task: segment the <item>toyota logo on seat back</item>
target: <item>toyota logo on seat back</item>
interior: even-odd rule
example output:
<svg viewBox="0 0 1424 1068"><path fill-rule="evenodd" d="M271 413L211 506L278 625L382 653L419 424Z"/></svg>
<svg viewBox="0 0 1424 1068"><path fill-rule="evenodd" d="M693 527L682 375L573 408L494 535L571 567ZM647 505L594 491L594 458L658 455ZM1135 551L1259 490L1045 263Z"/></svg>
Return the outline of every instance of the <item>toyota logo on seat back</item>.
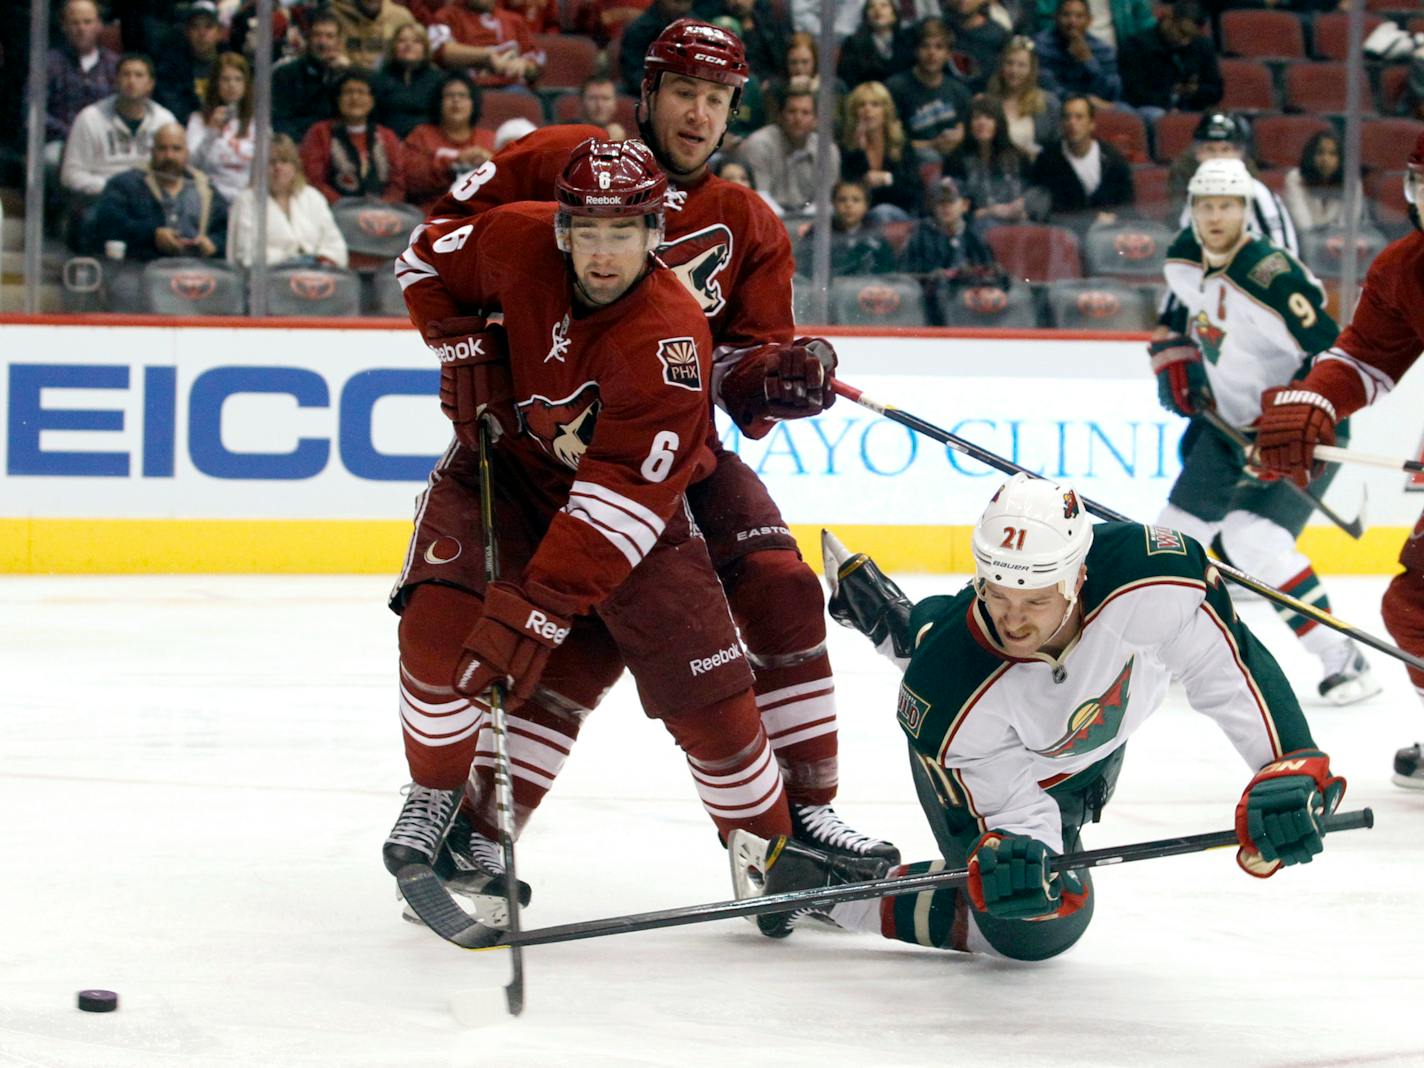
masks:
<svg viewBox="0 0 1424 1068"><path fill-rule="evenodd" d="M1116 235L1113 243L1114 251L1125 260L1138 261L1149 259L1155 254L1157 242L1150 234L1139 231L1128 231Z"/></svg>
<svg viewBox="0 0 1424 1068"><path fill-rule="evenodd" d="M335 291L335 279L330 275L319 272L308 271L295 273L289 277L289 287L294 296L300 299L314 302L328 299Z"/></svg>
<svg viewBox="0 0 1424 1068"><path fill-rule="evenodd" d="M358 213L356 220L360 230L370 236L378 238L388 238L396 235L401 230L401 217L394 212L383 209L367 209Z"/></svg>
<svg viewBox="0 0 1424 1068"><path fill-rule="evenodd" d="M1117 314L1121 306L1118 296L1112 292L1101 290L1089 290L1079 294L1076 300L1077 310L1088 318L1105 319Z"/></svg>
<svg viewBox="0 0 1424 1068"><path fill-rule="evenodd" d="M217 278L212 274L200 272L181 272L173 275L170 281L170 289L179 298L191 301L199 301L211 296L217 286Z"/></svg>

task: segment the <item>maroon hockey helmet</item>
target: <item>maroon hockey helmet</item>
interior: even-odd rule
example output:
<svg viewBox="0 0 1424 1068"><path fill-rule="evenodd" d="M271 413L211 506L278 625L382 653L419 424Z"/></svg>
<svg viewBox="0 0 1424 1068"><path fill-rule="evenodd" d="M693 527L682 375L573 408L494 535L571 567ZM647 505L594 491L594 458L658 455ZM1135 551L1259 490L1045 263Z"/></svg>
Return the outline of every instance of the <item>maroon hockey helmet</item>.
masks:
<svg viewBox="0 0 1424 1068"><path fill-rule="evenodd" d="M656 90L662 74L671 73L727 85L734 90L733 107L750 74L743 44L734 34L717 26L691 18L682 18L668 25L650 46L646 55L642 91L645 97Z"/></svg>
<svg viewBox="0 0 1424 1068"><path fill-rule="evenodd" d="M661 217L667 180L650 149L642 141L631 139L621 142L589 138L574 149L555 183L555 196L561 215L574 215L608 217L634 217L655 214Z"/></svg>

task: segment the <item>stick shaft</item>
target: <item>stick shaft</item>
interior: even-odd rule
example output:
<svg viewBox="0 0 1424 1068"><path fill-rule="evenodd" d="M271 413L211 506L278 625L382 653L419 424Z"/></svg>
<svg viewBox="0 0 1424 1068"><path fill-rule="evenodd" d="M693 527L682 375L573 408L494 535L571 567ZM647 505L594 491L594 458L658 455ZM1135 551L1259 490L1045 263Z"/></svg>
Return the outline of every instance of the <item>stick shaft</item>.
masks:
<svg viewBox="0 0 1424 1068"><path fill-rule="evenodd" d="M533 929L510 935L499 943L517 949L521 946L556 943L785 911L805 907L823 907L842 902L908 894L962 885L968 878L968 870L960 868L748 899L710 903ZM1050 865L1054 871L1078 870L1185 854L1240 844L1234 829L1099 849L1055 857ZM1369 808L1326 816L1322 822L1326 833L1373 826L1373 814Z"/></svg>
<svg viewBox="0 0 1424 1068"><path fill-rule="evenodd" d="M1348 463L1416 473L1424 472L1424 463L1411 459L1403 460L1379 455L1360 452L1353 449L1334 446L1317 445L1315 449L1315 457L1323 462L1332 463Z"/></svg>
<svg viewBox="0 0 1424 1068"><path fill-rule="evenodd" d="M1284 606L1299 614L1420 671L1424 671L1424 659L1349 624L1311 604L1301 601L1222 561L1214 561L1213 565L1221 575L1273 602ZM872 399L854 387L833 378L832 385L836 393L881 415L1005 473L1024 473L1036 478L1042 476L902 410ZM1131 523L1136 521L1116 511L1080 495L1080 501L1091 514L1106 521Z"/></svg>

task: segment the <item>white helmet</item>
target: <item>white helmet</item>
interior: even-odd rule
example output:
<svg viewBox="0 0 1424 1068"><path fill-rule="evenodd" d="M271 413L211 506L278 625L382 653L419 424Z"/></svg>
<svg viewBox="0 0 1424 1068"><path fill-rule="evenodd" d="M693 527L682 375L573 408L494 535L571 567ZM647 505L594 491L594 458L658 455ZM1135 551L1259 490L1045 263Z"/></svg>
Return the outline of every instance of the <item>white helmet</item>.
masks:
<svg viewBox="0 0 1424 1068"><path fill-rule="evenodd" d="M1072 606L1076 599L1078 575L1093 541L1092 521L1082 508L1076 491L1069 485L1018 473L998 489L971 534L976 567L975 587L982 592L985 581L1012 588L1033 589L1056 587Z"/></svg>
<svg viewBox="0 0 1424 1068"><path fill-rule="evenodd" d="M1198 167L1188 185L1189 201L1198 197L1213 196L1240 197L1249 205L1254 196L1254 182L1244 162L1239 159L1218 157L1203 161Z"/></svg>

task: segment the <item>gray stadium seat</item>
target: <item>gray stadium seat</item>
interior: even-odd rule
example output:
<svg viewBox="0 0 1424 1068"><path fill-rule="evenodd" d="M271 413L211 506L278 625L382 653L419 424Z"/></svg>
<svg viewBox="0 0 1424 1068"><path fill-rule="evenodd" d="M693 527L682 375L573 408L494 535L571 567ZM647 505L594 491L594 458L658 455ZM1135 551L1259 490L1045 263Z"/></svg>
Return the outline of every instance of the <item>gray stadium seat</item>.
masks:
<svg viewBox="0 0 1424 1068"><path fill-rule="evenodd" d="M414 228L425 220L421 210L410 204L391 204L367 198L343 198L332 205L333 216L352 256L375 258L388 261L405 251ZM362 265L353 261L353 268Z"/></svg>
<svg viewBox="0 0 1424 1068"><path fill-rule="evenodd" d="M1085 266L1090 276L1135 279L1153 279L1161 277L1166 252L1174 236L1174 231L1159 223L1132 220L1089 229L1084 241Z"/></svg>
<svg viewBox="0 0 1424 1068"><path fill-rule="evenodd" d="M160 258L147 264L142 273L142 292L147 311L154 314L185 316L216 315L242 315L245 311L244 277L241 270L223 261L183 258Z"/></svg>
<svg viewBox="0 0 1424 1068"><path fill-rule="evenodd" d="M838 324L872 326L923 327L928 323L921 284L909 275L888 274L838 277L831 281L830 305L833 321Z"/></svg>
<svg viewBox="0 0 1424 1068"><path fill-rule="evenodd" d="M993 286L944 285L937 288L937 304L943 324L948 327L973 327L1027 329L1039 326L1033 291L1027 284L1017 284L1004 288Z"/></svg>
<svg viewBox="0 0 1424 1068"><path fill-rule="evenodd" d="M267 314L275 316L303 316L346 317L360 315L360 283L357 275L345 269L325 266L287 266L270 269L267 278Z"/></svg>
<svg viewBox="0 0 1424 1068"><path fill-rule="evenodd" d="M1091 278L1057 283L1047 287L1048 301L1052 324L1061 329L1113 331L1144 331L1150 329L1156 317L1151 299L1139 289L1111 279Z"/></svg>
<svg viewBox="0 0 1424 1068"><path fill-rule="evenodd" d="M1329 228L1320 230L1307 231L1301 234L1301 246L1302 258L1308 267L1322 279L1336 279L1340 277L1345 257L1345 236L1342 228ZM1371 227L1361 227L1357 240L1357 279L1362 280L1366 270L1373 259L1386 245L1387 240L1383 234Z"/></svg>
<svg viewBox="0 0 1424 1068"><path fill-rule="evenodd" d="M376 269L366 280L367 285L363 300L363 312L370 315L381 316L394 316L404 319L408 317L408 312L400 285L392 270Z"/></svg>

